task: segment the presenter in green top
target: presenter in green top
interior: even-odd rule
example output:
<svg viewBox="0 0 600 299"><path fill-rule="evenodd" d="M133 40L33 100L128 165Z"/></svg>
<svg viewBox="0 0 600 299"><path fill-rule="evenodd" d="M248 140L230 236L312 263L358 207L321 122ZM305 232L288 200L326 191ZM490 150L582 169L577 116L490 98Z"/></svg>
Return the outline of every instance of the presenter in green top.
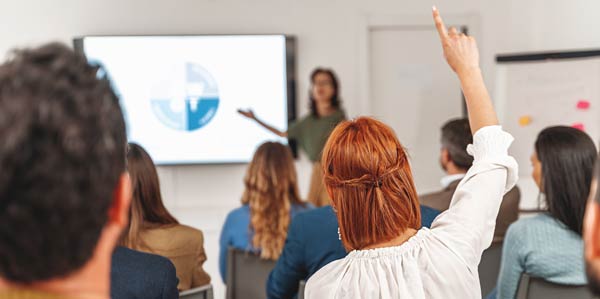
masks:
<svg viewBox="0 0 600 299"><path fill-rule="evenodd" d="M339 89L339 84L335 73L329 69L317 68L311 73L310 104L310 114L290 124L287 132L283 132L260 120L255 116L252 110L239 110L238 112L244 116L255 121L261 126L279 136L295 140L300 148L306 153L308 157L313 163L313 169L308 197L308 201L319 207L329 204L329 198L323 184L322 172L320 164L321 153L326 142L330 134L336 125L345 119L345 113L340 106Z"/></svg>

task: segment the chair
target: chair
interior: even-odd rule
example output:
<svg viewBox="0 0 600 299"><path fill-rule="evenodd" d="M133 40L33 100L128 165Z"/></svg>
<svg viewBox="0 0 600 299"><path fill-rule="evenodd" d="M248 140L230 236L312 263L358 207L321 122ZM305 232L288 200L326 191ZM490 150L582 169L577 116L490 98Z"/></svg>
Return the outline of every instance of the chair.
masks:
<svg viewBox="0 0 600 299"><path fill-rule="evenodd" d="M179 297L181 299L213 299L214 297L213 292L213 288L211 284L199 287L180 292Z"/></svg>
<svg viewBox="0 0 600 299"><path fill-rule="evenodd" d="M541 278L533 277L526 274L522 274L517 292L516 299L590 299L594 297L588 289L586 285L561 285L549 282Z"/></svg>
<svg viewBox="0 0 600 299"><path fill-rule="evenodd" d="M499 273L500 269L502 252L502 243L493 243L488 249L483 252L481 260L478 268L480 281L481 293L484 297L492 291L496 286Z"/></svg>
<svg viewBox="0 0 600 299"><path fill-rule="evenodd" d="M298 292L297 299L304 299L304 293L306 282L305 280L301 280L299 284L299 288Z"/></svg>
<svg viewBox="0 0 600 299"><path fill-rule="evenodd" d="M266 282L270 273L275 266L276 261L266 260L262 259L256 254L229 247L228 251L227 262L226 285L227 285L226 294L226 299L262 299L266 298Z"/></svg>

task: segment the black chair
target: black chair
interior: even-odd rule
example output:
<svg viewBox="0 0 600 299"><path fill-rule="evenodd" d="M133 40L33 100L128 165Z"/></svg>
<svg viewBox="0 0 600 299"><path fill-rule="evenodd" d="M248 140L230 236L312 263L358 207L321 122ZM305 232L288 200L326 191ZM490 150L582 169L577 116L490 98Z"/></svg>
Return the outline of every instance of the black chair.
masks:
<svg viewBox="0 0 600 299"><path fill-rule="evenodd" d="M304 299L304 293L306 282L305 280L301 280L299 284L299 288L298 292L297 299Z"/></svg>
<svg viewBox="0 0 600 299"><path fill-rule="evenodd" d="M480 263L478 267L480 282L481 289L481 293L484 297L492 291L496 286L499 273L500 269L502 252L502 243L493 243L488 249L483 252L482 257Z"/></svg>
<svg viewBox="0 0 600 299"><path fill-rule="evenodd" d="M226 299L262 299L266 298L266 282L270 273L275 266L276 261L266 260L262 259L256 254L233 248L228 248L226 284L227 285L226 294Z"/></svg>
<svg viewBox="0 0 600 299"><path fill-rule="evenodd" d="M214 299L213 288L211 284L199 287L180 292L179 297L181 299Z"/></svg>
<svg viewBox="0 0 600 299"><path fill-rule="evenodd" d="M526 274L522 274L517 292L516 299L591 299L595 297L592 294L588 289L586 285L561 285L549 282L541 278L533 277Z"/></svg>

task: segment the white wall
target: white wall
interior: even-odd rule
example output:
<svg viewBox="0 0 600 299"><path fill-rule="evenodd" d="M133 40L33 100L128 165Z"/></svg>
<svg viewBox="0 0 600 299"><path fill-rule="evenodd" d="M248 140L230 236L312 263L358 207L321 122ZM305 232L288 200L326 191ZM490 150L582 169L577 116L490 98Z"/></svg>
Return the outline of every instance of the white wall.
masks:
<svg viewBox="0 0 600 299"><path fill-rule="evenodd" d="M350 116L360 114L366 99L360 99L359 42L361 31L360 25L366 15L428 15L433 3L426 1L402 0L212 0L58 0L48 1L23 0L15 1L1 0L0 5L0 54L16 46L31 45L50 40L69 42L73 36L99 34L168 34L237 33L283 33L296 35L298 39L299 108L301 113L307 112L305 94L308 84L307 77L311 69L318 65L334 67L341 79L344 104ZM592 0L484 0L438 0L437 4L445 14L475 14L481 16L480 45L482 52L482 65L488 84L494 83L494 54L501 52L589 48L600 48L600 1ZM217 298L222 298L223 290L219 282L217 267L217 243L219 229L228 210L237 206L242 189L243 165L164 167L160 169L164 196L169 207L181 221L198 227L205 231L208 256L207 268L216 283ZM310 167L305 161L299 164L302 189L306 193Z"/></svg>

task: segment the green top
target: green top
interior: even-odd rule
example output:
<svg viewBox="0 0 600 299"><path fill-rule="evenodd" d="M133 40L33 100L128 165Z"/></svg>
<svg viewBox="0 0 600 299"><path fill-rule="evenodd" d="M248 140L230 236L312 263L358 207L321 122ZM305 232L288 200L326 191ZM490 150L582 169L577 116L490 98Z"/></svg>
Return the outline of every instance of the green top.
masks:
<svg viewBox="0 0 600 299"><path fill-rule="evenodd" d="M322 151L329 136L337 124L345 120L345 112L341 109L339 109L330 115L323 117L317 117L311 114L291 124L288 130L288 138L296 140L297 144L305 151L311 161L315 162L320 160Z"/></svg>

